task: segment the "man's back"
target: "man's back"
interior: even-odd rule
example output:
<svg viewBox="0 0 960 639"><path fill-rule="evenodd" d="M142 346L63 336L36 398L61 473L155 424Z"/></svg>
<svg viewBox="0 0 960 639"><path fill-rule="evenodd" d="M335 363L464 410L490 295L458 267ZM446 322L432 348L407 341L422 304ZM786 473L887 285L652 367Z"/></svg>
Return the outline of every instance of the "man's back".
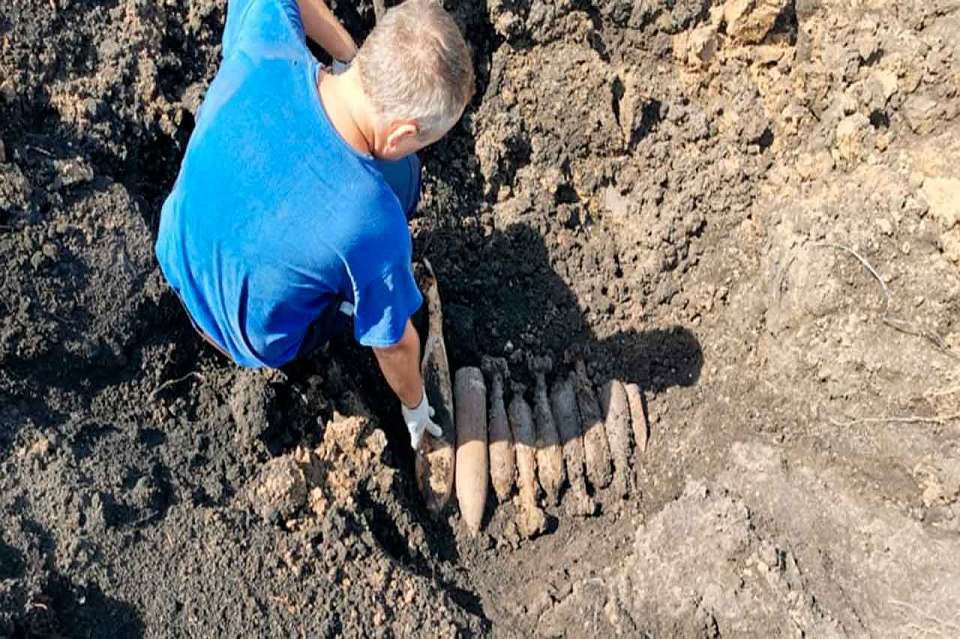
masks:
<svg viewBox="0 0 960 639"><path fill-rule="evenodd" d="M410 272L411 246L402 204L384 179L379 162L352 149L336 132L326 115L316 89L318 66L306 46L295 0L237 0L230 3L224 39L224 61L204 101L175 188L164 205L156 251L162 270L199 327L241 365L278 367L296 355L308 326L336 299L355 304L355 335L362 344L381 347L399 341L407 318L422 302Z"/></svg>

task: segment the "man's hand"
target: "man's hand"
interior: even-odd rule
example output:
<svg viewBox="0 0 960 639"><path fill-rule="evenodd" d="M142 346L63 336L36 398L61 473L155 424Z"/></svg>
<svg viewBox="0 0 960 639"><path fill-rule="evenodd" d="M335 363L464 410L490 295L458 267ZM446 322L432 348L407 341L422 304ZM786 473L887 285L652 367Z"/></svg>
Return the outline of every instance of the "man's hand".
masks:
<svg viewBox="0 0 960 639"><path fill-rule="evenodd" d="M430 419L434 416L434 410L429 403L424 389L422 401L414 408L409 408L401 403L401 410L407 427L410 434L412 448L416 450L419 446L422 436L425 431L438 438L442 436L442 429Z"/></svg>

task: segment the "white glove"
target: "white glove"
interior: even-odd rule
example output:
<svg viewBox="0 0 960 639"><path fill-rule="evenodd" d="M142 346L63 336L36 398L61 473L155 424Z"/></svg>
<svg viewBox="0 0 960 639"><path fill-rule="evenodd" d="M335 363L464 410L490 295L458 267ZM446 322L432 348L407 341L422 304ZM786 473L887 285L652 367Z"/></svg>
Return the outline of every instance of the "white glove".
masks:
<svg viewBox="0 0 960 639"><path fill-rule="evenodd" d="M401 411L410 435L412 449L417 450L425 430L435 437L442 437L442 429L432 421L434 410L429 404L425 390L424 389L422 399L419 405L413 409L407 408L401 401Z"/></svg>

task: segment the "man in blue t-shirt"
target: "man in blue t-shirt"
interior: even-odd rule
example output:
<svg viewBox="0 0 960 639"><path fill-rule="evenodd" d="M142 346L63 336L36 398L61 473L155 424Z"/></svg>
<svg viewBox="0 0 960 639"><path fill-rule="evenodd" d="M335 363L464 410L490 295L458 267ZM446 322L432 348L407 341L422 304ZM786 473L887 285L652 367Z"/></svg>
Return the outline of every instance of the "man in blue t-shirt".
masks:
<svg viewBox="0 0 960 639"><path fill-rule="evenodd" d="M412 273L412 247L407 221L419 198L420 169L415 152L443 136L456 123L473 93L474 78L469 52L455 23L435 0L410 0L386 12L359 51L322 0L229 0L220 68L204 99L176 183L163 208L155 252L163 272L198 330L213 345L243 367L278 367L319 347L352 315L356 340L373 349L385 378L400 400L415 449L425 429L438 436L419 370L420 340L409 318L423 302ZM348 68L338 74L318 64L305 43L307 35Z"/></svg>

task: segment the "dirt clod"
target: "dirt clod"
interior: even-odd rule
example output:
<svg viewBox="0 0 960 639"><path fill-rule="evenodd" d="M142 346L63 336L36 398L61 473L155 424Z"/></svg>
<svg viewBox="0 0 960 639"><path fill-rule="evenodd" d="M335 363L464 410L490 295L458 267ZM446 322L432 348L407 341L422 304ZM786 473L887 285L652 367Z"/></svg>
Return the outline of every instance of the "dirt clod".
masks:
<svg viewBox="0 0 960 639"><path fill-rule="evenodd" d="M290 518L307 502L307 483L303 472L294 459L285 456L271 460L261 470L250 491L251 507L265 520L274 523L285 521Z"/></svg>
<svg viewBox="0 0 960 639"><path fill-rule="evenodd" d="M773 27L778 17L791 3L786 0L727 0L723 6L723 16L726 23L726 31L732 37L746 43L757 43L763 40Z"/></svg>
<svg viewBox="0 0 960 639"><path fill-rule="evenodd" d="M230 394L229 406L234 421L238 438L242 441L253 441L265 433L270 428L270 417L269 413L275 398L275 392L270 386L267 376L262 371L239 371Z"/></svg>

